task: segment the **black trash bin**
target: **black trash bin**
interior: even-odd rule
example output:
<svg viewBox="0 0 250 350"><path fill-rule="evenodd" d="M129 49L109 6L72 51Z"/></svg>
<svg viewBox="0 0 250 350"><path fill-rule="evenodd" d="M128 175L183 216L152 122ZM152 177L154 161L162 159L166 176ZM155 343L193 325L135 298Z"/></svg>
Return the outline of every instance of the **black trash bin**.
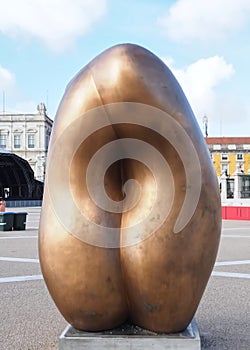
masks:
<svg viewBox="0 0 250 350"><path fill-rule="evenodd" d="M13 227L14 217L14 213L12 212L0 212L0 231L12 231Z"/></svg>
<svg viewBox="0 0 250 350"><path fill-rule="evenodd" d="M16 212L15 214L14 212L14 216L13 229L16 230L25 230L26 226L26 220L27 212Z"/></svg>

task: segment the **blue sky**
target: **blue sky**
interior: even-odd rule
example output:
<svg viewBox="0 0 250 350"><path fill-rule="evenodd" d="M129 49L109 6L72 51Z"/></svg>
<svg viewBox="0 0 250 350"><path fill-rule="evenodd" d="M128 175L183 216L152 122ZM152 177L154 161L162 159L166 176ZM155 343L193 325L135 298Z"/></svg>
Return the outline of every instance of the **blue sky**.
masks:
<svg viewBox="0 0 250 350"><path fill-rule="evenodd" d="M53 120L67 84L78 71L100 52L115 44L129 42L141 45L149 49L166 62L180 83L201 126L203 115L208 115L208 136L250 136L250 0L212 0L206 1L192 0L60 0L1 0L0 23L0 111L13 112L35 113L37 104L44 101L47 106L48 114Z"/></svg>

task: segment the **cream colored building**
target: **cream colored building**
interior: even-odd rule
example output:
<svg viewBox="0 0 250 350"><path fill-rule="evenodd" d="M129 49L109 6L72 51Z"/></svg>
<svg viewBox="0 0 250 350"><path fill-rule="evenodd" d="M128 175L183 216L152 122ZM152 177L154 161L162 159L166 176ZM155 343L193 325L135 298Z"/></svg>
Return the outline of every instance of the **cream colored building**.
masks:
<svg viewBox="0 0 250 350"><path fill-rule="evenodd" d="M48 146L52 128L53 121L46 115L46 106L41 102L37 107L37 113L33 114L14 114L4 113L0 114L0 149L4 149L13 153L27 160L34 172L35 180L44 181Z"/></svg>

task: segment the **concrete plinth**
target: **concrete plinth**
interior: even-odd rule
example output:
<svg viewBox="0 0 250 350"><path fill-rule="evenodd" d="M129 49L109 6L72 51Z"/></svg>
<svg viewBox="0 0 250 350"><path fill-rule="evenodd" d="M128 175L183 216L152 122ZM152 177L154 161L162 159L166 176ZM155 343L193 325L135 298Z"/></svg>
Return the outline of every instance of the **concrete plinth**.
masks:
<svg viewBox="0 0 250 350"><path fill-rule="evenodd" d="M183 350L200 350L200 338L198 329L194 318L185 331L179 333L167 334L158 334L130 324L125 324L118 328L109 331L101 332L89 332L79 331L68 325L59 338L59 350L80 350L84 349L93 350L111 350L115 349L124 350L164 350L168 349Z"/></svg>

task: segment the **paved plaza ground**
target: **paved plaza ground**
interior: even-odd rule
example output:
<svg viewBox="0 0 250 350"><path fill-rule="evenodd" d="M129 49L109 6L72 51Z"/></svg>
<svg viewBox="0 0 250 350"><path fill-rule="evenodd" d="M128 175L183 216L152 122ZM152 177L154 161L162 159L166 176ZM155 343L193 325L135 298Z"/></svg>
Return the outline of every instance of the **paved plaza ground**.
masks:
<svg viewBox="0 0 250 350"><path fill-rule="evenodd" d="M66 326L66 322L57 310L47 290L41 275L38 258L37 242L40 208L25 208L28 212L27 229L23 231L1 232L0 237L0 350L23 350L44 349L49 350L58 348L58 337ZM196 319L201 337L202 349L215 349L250 350L250 221L224 221L221 242L216 264L196 314ZM24 207L16 210L24 211Z"/></svg>

